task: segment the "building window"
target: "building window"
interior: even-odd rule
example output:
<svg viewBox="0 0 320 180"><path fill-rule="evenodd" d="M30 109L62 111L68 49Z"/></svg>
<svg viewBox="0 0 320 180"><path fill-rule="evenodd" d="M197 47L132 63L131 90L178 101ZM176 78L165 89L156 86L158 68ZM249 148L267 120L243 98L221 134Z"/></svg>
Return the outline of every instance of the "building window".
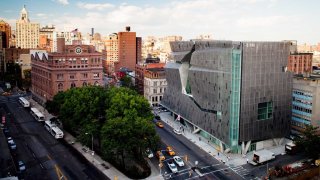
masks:
<svg viewBox="0 0 320 180"><path fill-rule="evenodd" d="M153 90L153 93L157 93L157 89L155 87Z"/></svg>
<svg viewBox="0 0 320 180"><path fill-rule="evenodd" d="M58 92L62 92L63 90L63 85L64 84L60 83L58 85Z"/></svg>
<svg viewBox="0 0 320 180"><path fill-rule="evenodd" d="M83 86L87 86L87 83L85 82L83 82Z"/></svg>
<svg viewBox="0 0 320 180"><path fill-rule="evenodd" d="M156 86L157 86L157 82L153 82L153 85Z"/></svg>
<svg viewBox="0 0 320 180"><path fill-rule="evenodd" d="M94 78L98 78L99 77L99 73L94 73L93 76Z"/></svg>
<svg viewBox="0 0 320 180"><path fill-rule="evenodd" d="M70 79L74 79L76 77L74 75L70 75Z"/></svg>
<svg viewBox="0 0 320 180"><path fill-rule="evenodd" d="M83 78L87 78L88 76L88 74L87 73L83 73Z"/></svg>
<svg viewBox="0 0 320 180"><path fill-rule="evenodd" d="M75 83L71 83L71 88L72 88L76 87Z"/></svg>
<svg viewBox="0 0 320 180"><path fill-rule="evenodd" d="M258 120L264 120L272 118L273 108L273 103L271 102L265 102L263 103L259 103L258 106Z"/></svg>
<svg viewBox="0 0 320 180"><path fill-rule="evenodd" d="M57 74L57 78L58 80L62 80L63 78L63 74Z"/></svg>

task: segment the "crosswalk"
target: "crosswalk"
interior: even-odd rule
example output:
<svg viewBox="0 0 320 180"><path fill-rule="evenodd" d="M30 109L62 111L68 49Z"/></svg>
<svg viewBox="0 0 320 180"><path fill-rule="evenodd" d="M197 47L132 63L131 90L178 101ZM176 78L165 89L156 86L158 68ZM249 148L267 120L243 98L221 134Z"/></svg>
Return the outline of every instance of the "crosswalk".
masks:
<svg viewBox="0 0 320 180"><path fill-rule="evenodd" d="M247 169L246 169L242 166L233 166L235 167L230 167L230 169L231 169L240 176L244 179L257 180L260 178L256 177L250 175L250 171Z"/></svg>

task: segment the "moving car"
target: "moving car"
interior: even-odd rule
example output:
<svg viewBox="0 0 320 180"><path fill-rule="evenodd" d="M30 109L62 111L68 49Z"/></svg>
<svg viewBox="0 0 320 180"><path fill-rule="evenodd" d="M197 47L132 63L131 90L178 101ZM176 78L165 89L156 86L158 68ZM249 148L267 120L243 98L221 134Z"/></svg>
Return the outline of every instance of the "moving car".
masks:
<svg viewBox="0 0 320 180"><path fill-rule="evenodd" d="M178 156L174 156L173 158L176 163L179 167L183 167L184 165L184 163L182 159Z"/></svg>
<svg viewBox="0 0 320 180"><path fill-rule="evenodd" d="M167 164L169 168L172 172L173 173L177 173L178 171L177 166L173 163L175 162L170 161L168 162L167 163Z"/></svg>
<svg viewBox="0 0 320 180"><path fill-rule="evenodd" d="M170 156L174 156L175 154L175 153L172 148L173 147L168 146L166 149L166 151Z"/></svg>
<svg viewBox="0 0 320 180"><path fill-rule="evenodd" d="M165 127L164 126L161 122L156 122L156 125L161 128Z"/></svg>
<svg viewBox="0 0 320 180"><path fill-rule="evenodd" d="M156 155L157 157L160 161L164 161L165 160L165 156L163 155L161 151L157 151Z"/></svg>

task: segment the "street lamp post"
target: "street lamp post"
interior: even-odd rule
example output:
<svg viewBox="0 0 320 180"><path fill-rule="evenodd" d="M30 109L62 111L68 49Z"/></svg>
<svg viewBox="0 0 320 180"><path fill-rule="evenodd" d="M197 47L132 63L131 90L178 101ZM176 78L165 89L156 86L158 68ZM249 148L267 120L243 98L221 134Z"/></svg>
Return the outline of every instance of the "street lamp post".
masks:
<svg viewBox="0 0 320 180"><path fill-rule="evenodd" d="M94 162L94 156L93 143L93 135L91 132L91 144L92 158L92 162ZM90 133L85 133L87 135Z"/></svg>

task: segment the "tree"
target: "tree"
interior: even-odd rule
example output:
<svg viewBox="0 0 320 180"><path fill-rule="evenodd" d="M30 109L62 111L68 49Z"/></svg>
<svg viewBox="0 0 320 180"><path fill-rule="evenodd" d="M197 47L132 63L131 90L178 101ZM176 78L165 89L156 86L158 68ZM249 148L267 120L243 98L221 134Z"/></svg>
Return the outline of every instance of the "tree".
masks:
<svg viewBox="0 0 320 180"><path fill-rule="evenodd" d="M311 125L307 125L305 129L302 133L302 137L298 137L297 140L295 140L296 145L303 148L307 155L314 159L317 159L319 156L320 150L319 152L320 146L320 136L318 135L317 134L317 129L320 127L314 127Z"/></svg>
<svg viewBox="0 0 320 180"><path fill-rule="evenodd" d="M23 69L24 79L22 79L22 85L25 89L29 89L29 88L31 85L31 69L25 69L24 71Z"/></svg>
<svg viewBox="0 0 320 180"><path fill-rule="evenodd" d="M134 89L134 85L132 81L131 77L127 76L123 76L120 80L121 81L121 85L124 87L131 88L129 89Z"/></svg>
<svg viewBox="0 0 320 180"><path fill-rule="evenodd" d="M112 97L108 103L109 107L106 111L107 117L106 115L107 120L102 129L101 134L103 138L102 143L103 153L104 157L112 160L118 162L122 168L127 169L126 164L131 164L127 162L138 160L140 163L143 159L145 150L149 147L155 149L159 142L159 138L156 134L155 128L151 121L153 118L148 101L143 97L139 95L134 91L127 88L112 88L108 95Z"/></svg>

